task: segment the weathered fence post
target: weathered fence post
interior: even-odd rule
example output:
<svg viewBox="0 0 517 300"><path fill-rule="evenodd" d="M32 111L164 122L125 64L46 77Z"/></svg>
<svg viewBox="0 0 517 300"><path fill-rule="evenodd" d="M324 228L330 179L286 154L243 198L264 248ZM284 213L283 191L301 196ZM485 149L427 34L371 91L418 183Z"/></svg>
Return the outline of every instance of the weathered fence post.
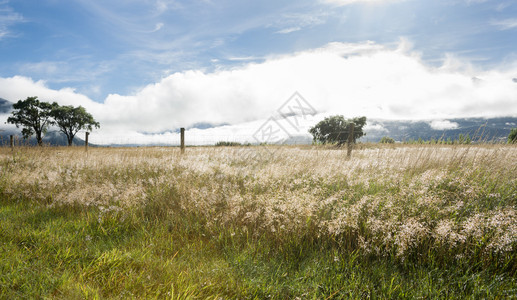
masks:
<svg viewBox="0 0 517 300"><path fill-rule="evenodd" d="M10 146L11 150L14 150L14 136L12 135L10 135Z"/></svg>
<svg viewBox="0 0 517 300"><path fill-rule="evenodd" d="M89 132L86 132L85 135L85 150L87 153L88 149L88 144Z"/></svg>
<svg viewBox="0 0 517 300"><path fill-rule="evenodd" d="M185 152L185 128L180 128L180 135L181 135L180 139L181 147L180 145L181 149L181 154L184 154Z"/></svg>
<svg viewBox="0 0 517 300"><path fill-rule="evenodd" d="M355 124L353 123L351 123L349 129L347 143L347 158L349 158L351 157L354 141L354 130Z"/></svg>

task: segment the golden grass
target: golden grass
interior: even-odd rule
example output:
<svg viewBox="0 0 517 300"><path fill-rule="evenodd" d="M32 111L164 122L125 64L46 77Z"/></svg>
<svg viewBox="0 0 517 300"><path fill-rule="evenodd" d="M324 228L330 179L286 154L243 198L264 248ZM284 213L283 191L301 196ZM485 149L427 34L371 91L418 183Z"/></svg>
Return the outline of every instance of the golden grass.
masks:
<svg viewBox="0 0 517 300"><path fill-rule="evenodd" d="M345 248L358 249L373 255L398 257L403 260L425 249L438 249L437 252L458 258L503 256L514 264L517 247L517 147L506 145L394 145L363 145L354 151L352 159L346 160L346 150L312 146L290 147L192 147L182 156L177 148L91 148L87 154L83 148L34 148L0 149L0 190L5 198L28 199L51 206L68 205L98 207L101 212L130 210L148 206L153 208L157 217L173 218L180 214L196 215L209 230L224 227L248 232L253 235L269 234L282 240L284 236L309 234L313 238L330 237Z"/></svg>

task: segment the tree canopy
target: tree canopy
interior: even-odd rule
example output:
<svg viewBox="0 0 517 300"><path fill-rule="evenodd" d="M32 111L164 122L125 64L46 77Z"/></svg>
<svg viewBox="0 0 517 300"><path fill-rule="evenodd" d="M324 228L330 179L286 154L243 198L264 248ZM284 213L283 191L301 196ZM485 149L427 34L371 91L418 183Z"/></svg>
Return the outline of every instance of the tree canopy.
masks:
<svg viewBox="0 0 517 300"><path fill-rule="evenodd" d="M357 139L365 135L363 128L366 124L366 117L358 117L350 119L346 119L341 115L337 115L328 117L321 121L309 130L309 132L313 137L314 142L325 143L336 143L339 145L346 143L348 139L349 129L352 123L354 124L353 142L355 143Z"/></svg>
<svg viewBox="0 0 517 300"><path fill-rule="evenodd" d="M52 109L51 114L52 118L55 120L54 124L58 126L61 132L65 134L68 142L68 146L72 146L73 140L78 131L85 129L92 132L93 127L98 128L100 127L100 123L96 122L91 114L87 113L85 109L81 106L77 107L69 106L57 106Z"/></svg>
<svg viewBox="0 0 517 300"><path fill-rule="evenodd" d="M395 141L393 138L386 136L385 136L381 138L380 143L392 144L396 142Z"/></svg>
<svg viewBox="0 0 517 300"><path fill-rule="evenodd" d="M36 135L37 143L41 146L43 142L42 136L47 130L49 126L55 125L66 135L69 147L72 145L73 139L79 130L86 130L91 131L93 127L98 128L100 127L99 123L95 121L91 114L87 113L83 107L64 106L60 106L55 102L51 103L39 101L36 97L29 97L25 100L20 100L13 105L12 115L7 119L7 123L15 124L17 128L22 127L22 134L24 138L28 138L34 134Z"/></svg>
<svg viewBox="0 0 517 300"><path fill-rule="evenodd" d="M51 118L51 112L53 108L57 107L57 103L52 103L42 102L37 99L37 97L29 97L25 100L20 100L16 103L13 104L12 116L7 119L7 123L15 124L17 128L22 127L22 134L24 138L29 138L31 135L36 134L37 143L41 146L42 144L42 136L46 131L48 127L53 124L53 120Z"/></svg>

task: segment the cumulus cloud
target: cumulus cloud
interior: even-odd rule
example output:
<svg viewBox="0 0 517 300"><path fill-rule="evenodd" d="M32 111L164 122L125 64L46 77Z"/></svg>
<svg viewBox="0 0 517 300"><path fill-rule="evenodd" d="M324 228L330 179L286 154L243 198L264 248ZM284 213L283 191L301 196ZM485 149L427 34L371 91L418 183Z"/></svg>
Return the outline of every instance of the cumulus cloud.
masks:
<svg viewBox="0 0 517 300"><path fill-rule="evenodd" d="M320 48L282 56L270 57L259 63L249 63L239 67L211 72L193 70L172 74L153 84L148 85L131 95L112 94L107 96L103 103L97 103L69 88L57 90L49 89L44 82L18 76L0 79L0 97L13 101L36 95L43 100L85 107L103 125L98 134L118 136L129 134L136 138L144 136L149 137L149 133L172 134L180 127L190 127L198 123L225 124L232 126L260 123L277 113L277 109L297 90L322 116L340 114L346 117L363 116L370 118L400 120L445 120L450 118L506 116L517 111L517 86L512 80L517 70L506 67L501 69L477 70L466 62L449 57L443 66L436 67L426 64L418 53L414 53L406 41L402 40L396 49L370 42L350 44L342 43L332 43ZM442 129L451 128L455 123L437 122L430 125ZM482 79L473 83L472 77Z"/></svg>

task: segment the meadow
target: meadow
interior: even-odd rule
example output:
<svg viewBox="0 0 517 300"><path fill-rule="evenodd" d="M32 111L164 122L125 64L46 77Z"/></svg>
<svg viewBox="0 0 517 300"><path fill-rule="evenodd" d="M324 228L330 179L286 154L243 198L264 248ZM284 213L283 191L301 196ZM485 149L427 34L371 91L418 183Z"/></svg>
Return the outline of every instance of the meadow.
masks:
<svg viewBox="0 0 517 300"><path fill-rule="evenodd" d="M517 145L396 145L362 144L355 149L349 160L345 150L322 146L191 147L182 156L178 148L90 148L87 154L82 147L60 148L0 148L0 298L103 299L346 299L515 298L517 294Z"/></svg>

